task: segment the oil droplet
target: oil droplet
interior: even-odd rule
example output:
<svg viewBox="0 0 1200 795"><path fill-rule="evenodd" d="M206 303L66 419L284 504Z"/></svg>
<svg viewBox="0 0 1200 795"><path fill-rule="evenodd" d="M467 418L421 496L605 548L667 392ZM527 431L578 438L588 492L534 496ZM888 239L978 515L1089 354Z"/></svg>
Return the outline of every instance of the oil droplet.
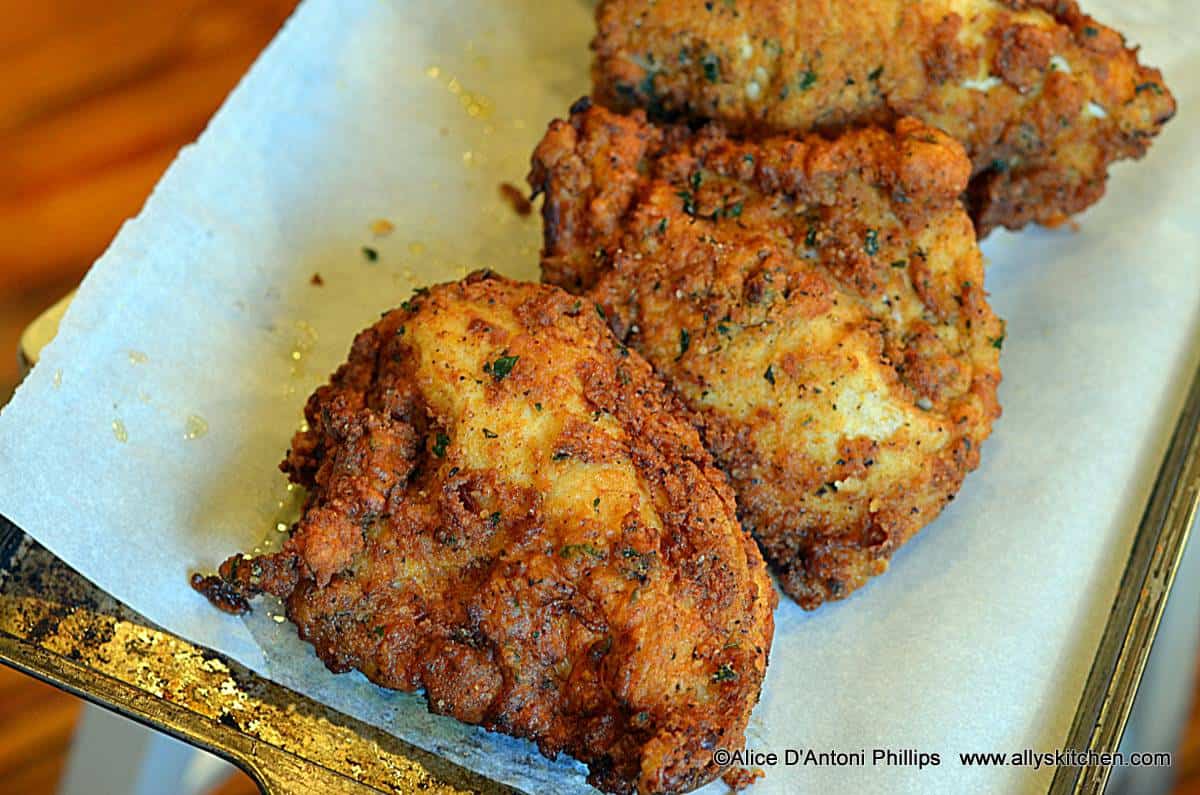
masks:
<svg viewBox="0 0 1200 795"><path fill-rule="evenodd" d="M426 69L425 73L429 78L433 79L437 79L440 74L440 68L435 65L431 65Z"/></svg>
<svg viewBox="0 0 1200 795"><path fill-rule="evenodd" d="M451 78L447 85L447 89L452 93L456 95L462 92L462 87L457 78Z"/></svg>
<svg viewBox="0 0 1200 795"><path fill-rule="evenodd" d="M290 369L290 375L294 378L303 377L306 373L304 366L300 363L305 354L311 351L319 338L317 331L305 321L299 320L294 323L296 334L289 355L292 362ZM285 387L285 394L291 394L295 391L293 387Z"/></svg>
<svg viewBox="0 0 1200 795"><path fill-rule="evenodd" d="M191 414L186 418L185 425L184 439L193 440L198 439L206 435L209 429L208 423L204 418L196 414Z"/></svg>
<svg viewBox="0 0 1200 795"><path fill-rule="evenodd" d="M394 225L386 219L380 218L371 222L369 226L370 231L376 236L380 237L389 235L394 229Z"/></svg>
<svg viewBox="0 0 1200 795"><path fill-rule="evenodd" d="M459 98L461 104L470 117L485 119L490 118L492 110L492 104L490 99L483 95L467 93L462 93Z"/></svg>
<svg viewBox="0 0 1200 795"><path fill-rule="evenodd" d="M425 246L420 242L414 241L409 244L408 249L411 254L415 256L421 256L425 251Z"/></svg>
<svg viewBox="0 0 1200 795"><path fill-rule="evenodd" d="M312 349L319 338L317 331L308 323L302 320L297 320L294 325L297 332L296 349L302 352L306 352Z"/></svg>
<svg viewBox="0 0 1200 795"><path fill-rule="evenodd" d="M143 352L135 350L128 350L128 356L129 362L134 365L145 364L149 359L148 355Z"/></svg>
<svg viewBox="0 0 1200 795"><path fill-rule="evenodd" d="M273 621L280 624L286 622L286 616L279 614L277 614L272 616Z"/></svg>
<svg viewBox="0 0 1200 795"><path fill-rule="evenodd" d="M307 422L301 422L298 428L299 432L306 433L311 429Z"/></svg>
<svg viewBox="0 0 1200 795"><path fill-rule="evenodd" d="M277 522L275 530L280 533L286 533L288 530L288 525L283 522ZM281 502L279 503L281 509L283 507L283 503Z"/></svg>
<svg viewBox="0 0 1200 795"><path fill-rule="evenodd" d="M60 368L54 372L52 384L54 389L58 389L61 387L63 379L63 370Z"/></svg>
<svg viewBox="0 0 1200 795"><path fill-rule="evenodd" d="M113 434L117 441L121 443L126 443L128 440L128 433L125 425L121 419L114 419L111 424Z"/></svg>

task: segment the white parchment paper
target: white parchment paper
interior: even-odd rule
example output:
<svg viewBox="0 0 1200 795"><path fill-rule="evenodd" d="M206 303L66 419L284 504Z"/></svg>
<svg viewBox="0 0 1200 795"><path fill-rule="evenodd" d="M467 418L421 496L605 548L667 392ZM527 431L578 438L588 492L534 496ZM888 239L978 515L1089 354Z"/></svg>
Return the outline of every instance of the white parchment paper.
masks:
<svg viewBox="0 0 1200 795"><path fill-rule="evenodd" d="M539 222L517 217L497 195L501 180L522 185L530 153L546 123L587 90L592 7L584 0L429 3L371 0L308 0L230 98L198 143L182 152L145 207L90 272L51 347L0 418L0 511L102 588L170 631L229 655L264 675L469 767L531 791L586 790L579 764L542 760L532 745L428 715L421 698L377 689L357 674L329 675L269 602L245 619L221 615L188 588L188 573L274 539L295 502L277 468L308 394L343 358L354 333L419 287L486 265L516 277L536 278ZM1046 789L1052 770L962 767L958 751L1053 750L1063 742L1196 354L1200 310L1200 116L1200 35L1188 2L1092 0L1087 9L1143 45L1143 58L1163 68L1182 110L1143 163L1117 166L1105 201L1081 218L1081 230L994 235L986 244L993 306L1009 322L1001 397L1005 411L976 471L947 512L897 555L890 572L848 600L808 614L782 601L768 679L748 743L760 751L909 749L941 754L940 767L772 767L755 792L1032 792Z"/></svg>

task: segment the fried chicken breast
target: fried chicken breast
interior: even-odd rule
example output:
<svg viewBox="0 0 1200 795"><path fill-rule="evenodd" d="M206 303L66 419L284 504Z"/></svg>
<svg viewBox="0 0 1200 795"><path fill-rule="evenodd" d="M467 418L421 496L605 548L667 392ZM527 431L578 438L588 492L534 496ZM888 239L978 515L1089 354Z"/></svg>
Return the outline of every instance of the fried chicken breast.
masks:
<svg viewBox="0 0 1200 795"><path fill-rule="evenodd" d="M715 119L744 133L829 131L912 116L942 129L963 143L973 163L967 204L981 238L998 225L1016 229L1032 222L1055 226L1102 198L1109 165L1116 160L1141 157L1176 107L1159 71L1141 64L1120 34L1084 14L1073 0L871 0L715 0L602 0L597 12L598 34L595 40L594 91L598 101L617 109L646 108L653 117Z"/></svg>
<svg viewBox="0 0 1200 795"><path fill-rule="evenodd" d="M730 138L719 126L655 128L639 110L625 117L581 100L568 121L555 121L534 154L530 183L544 198L544 277L599 303L619 339L645 356L690 408L709 448L736 488L742 522L758 539L784 590L806 609L845 596L885 569L893 552L941 511L979 460L980 446L998 415L999 353L1005 330L986 302L981 258L971 224L958 199L972 169L958 142L914 119L901 119L891 133L869 127L836 139L776 137L753 142Z"/></svg>
<svg viewBox="0 0 1200 795"><path fill-rule="evenodd" d="M430 710L536 742L548 757L565 751L589 765L591 783L611 792L681 792L717 777L711 749L742 746L749 715L758 698L773 630L774 592L756 544L737 524L733 493L647 363L614 340L593 306L554 288L477 274L421 293L358 336L347 361L307 403L308 429L296 435L282 469L310 491L302 517L279 553L257 558L233 556L214 577L196 576L192 584L226 610L243 611L254 594L267 591L284 598L288 615L332 672L359 669L379 685L409 691L425 688Z"/></svg>

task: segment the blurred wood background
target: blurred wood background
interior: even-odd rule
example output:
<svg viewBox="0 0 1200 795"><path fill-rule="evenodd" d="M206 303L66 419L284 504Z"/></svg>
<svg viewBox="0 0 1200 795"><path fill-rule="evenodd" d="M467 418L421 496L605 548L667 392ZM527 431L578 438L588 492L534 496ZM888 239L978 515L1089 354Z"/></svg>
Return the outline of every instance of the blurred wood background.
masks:
<svg viewBox="0 0 1200 795"><path fill-rule="evenodd" d="M19 333L37 314L75 286L124 221L135 214L178 149L198 136L213 112L294 8L292 0L0 0L0 211L0 405L6 400L18 379L15 354ZM0 666L0 776L5 793L44 795L55 791L80 706L75 698ZM1200 710L1194 706L1189 731L1175 761L1179 776L1176 795L1200 795ZM222 795L244 795L258 790L240 773L219 790Z"/></svg>
<svg viewBox="0 0 1200 795"><path fill-rule="evenodd" d="M196 138L221 102L296 5L289 0L0 0L0 193L0 403L9 395L17 377L13 351L20 331L38 311L74 287L126 218L135 214L180 147Z"/></svg>
<svg viewBox="0 0 1200 795"><path fill-rule="evenodd" d="M0 406L5 402L18 381L16 350L20 332L37 314L75 287L127 218L134 216L179 149L193 139L297 4L293 0L0 0L0 213ZM57 788L81 705L77 699L0 665L0 790L15 795L49 795ZM238 773L214 795L248 795L259 791L247 777Z"/></svg>

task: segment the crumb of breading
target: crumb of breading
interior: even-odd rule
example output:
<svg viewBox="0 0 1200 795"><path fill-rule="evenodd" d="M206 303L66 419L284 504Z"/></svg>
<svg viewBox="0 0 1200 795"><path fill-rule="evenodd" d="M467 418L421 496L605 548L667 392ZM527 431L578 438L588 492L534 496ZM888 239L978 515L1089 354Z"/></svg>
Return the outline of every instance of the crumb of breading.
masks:
<svg viewBox="0 0 1200 795"><path fill-rule="evenodd" d="M523 217L530 216L532 209L532 205L530 201L520 189L511 183L507 182L502 182L499 187L499 191L501 196L512 208L519 216Z"/></svg>

